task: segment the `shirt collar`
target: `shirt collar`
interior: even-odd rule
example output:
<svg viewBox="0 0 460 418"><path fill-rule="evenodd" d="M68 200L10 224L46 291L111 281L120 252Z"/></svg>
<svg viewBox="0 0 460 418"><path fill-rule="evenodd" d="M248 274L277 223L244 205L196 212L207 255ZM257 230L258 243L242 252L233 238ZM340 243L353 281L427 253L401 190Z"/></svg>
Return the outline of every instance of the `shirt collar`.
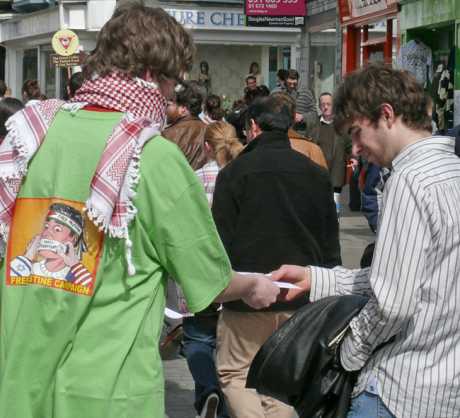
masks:
<svg viewBox="0 0 460 418"><path fill-rule="evenodd" d="M412 161L414 156L424 153L430 150L437 150L453 154L455 149L455 142L454 138L445 136L432 136L421 139L414 143L408 145L402 149L392 162L392 169L399 168L409 164Z"/></svg>
<svg viewBox="0 0 460 418"><path fill-rule="evenodd" d="M330 125L333 123L333 119L329 120L329 121L325 119L324 118L321 114L320 118L320 122L325 124Z"/></svg>
<svg viewBox="0 0 460 418"><path fill-rule="evenodd" d="M242 152L243 153L251 152L254 148L259 147L282 148L290 148L290 144L287 133L283 131L277 130L272 131L264 131L259 135L251 141L247 145Z"/></svg>

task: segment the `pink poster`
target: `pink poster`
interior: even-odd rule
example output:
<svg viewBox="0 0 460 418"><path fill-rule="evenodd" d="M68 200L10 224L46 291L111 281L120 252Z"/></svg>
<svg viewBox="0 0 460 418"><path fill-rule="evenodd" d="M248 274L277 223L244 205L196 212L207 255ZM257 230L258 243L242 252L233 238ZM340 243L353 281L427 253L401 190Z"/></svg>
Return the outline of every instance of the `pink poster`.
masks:
<svg viewBox="0 0 460 418"><path fill-rule="evenodd" d="M246 0L245 5L245 11L247 16L305 16L306 12L306 0Z"/></svg>

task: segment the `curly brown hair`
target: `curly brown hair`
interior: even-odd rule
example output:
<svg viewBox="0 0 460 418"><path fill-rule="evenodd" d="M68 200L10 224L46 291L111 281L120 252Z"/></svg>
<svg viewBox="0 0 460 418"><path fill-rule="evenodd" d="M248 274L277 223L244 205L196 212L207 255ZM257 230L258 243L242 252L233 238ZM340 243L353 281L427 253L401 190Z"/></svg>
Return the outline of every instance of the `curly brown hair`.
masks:
<svg viewBox="0 0 460 418"><path fill-rule="evenodd" d="M118 71L134 77L141 77L149 70L151 74L160 75L169 78L179 78L183 72L190 71L195 50L191 36L177 21L161 8L145 7L142 1L136 1L118 7L111 18L103 27L98 35L96 47L86 60L83 71L85 78L90 78L95 74L103 76L113 71Z"/></svg>
<svg viewBox="0 0 460 418"><path fill-rule="evenodd" d="M396 117L401 116L405 125L416 130L431 130L431 117L428 113L429 98L413 75L405 71L393 69L389 66L382 64L372 64L345 77L334 97L334 125L337 132L344 135L354 121L361 118L368 118L376 127L381 116L381 106L385 103L391 105Z"/></svg>

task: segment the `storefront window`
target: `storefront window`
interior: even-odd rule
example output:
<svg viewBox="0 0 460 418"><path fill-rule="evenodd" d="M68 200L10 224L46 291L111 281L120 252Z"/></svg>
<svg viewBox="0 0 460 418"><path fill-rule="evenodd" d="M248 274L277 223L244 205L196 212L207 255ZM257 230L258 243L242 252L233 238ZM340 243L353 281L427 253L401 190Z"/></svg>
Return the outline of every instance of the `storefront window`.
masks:
<svg viewBox="0 0 460 418"><path fill-rule="evenodd" d="M323 92L334 92L334 87L336 67L336 31L334 30L329 29L319 32L311 33L311 41L309 67L310 82L309 86L317 99Z"/></svg>
<svg viewBox="0 0 460 418"><path fill-rule="evenodd" d="M269 75L268 86L271 91L276 85L277 77L276 75L278 70L278 48L276 47L270 47L269 50Z"/></svg>
<svg viewBox="0 0 460 418"><path fill-rule="evenodd" d="M52 51L51 50L47 51L42 51L42 64L44 68L44 74L45 76L44 81L45 83L43 91L47 98L51 98L55 97L56 87L56 71L55 67L51 62L51 57Z"/></svg>
<svg viewBox="0 0 460 418"><path fill-rule="evenodd" d="M38 79L38 52L37 47L33 49L28 49L24 50L23 61L23 82L30 79Z"/></svg>
<svg viewBox="0 0 460 418"><path fill-rule="evenodd" d="M455 28L454 23L449 22L445 24L434 26L428 29L425 27L407 31L406 42L400 48L398 59L401 67L413 73L431 97L433 102L432 117L438 132L444 134L450 129L454 127L455 103L454 99L455 91L454 83L455 63Z"/></svg>
<svg viewBox="0 0 460 418"><path fill-rule="evenodd" d="M282 67L280 68L289 69L291 68L291 48L289 47L284 47L282 50Z"/></svg>

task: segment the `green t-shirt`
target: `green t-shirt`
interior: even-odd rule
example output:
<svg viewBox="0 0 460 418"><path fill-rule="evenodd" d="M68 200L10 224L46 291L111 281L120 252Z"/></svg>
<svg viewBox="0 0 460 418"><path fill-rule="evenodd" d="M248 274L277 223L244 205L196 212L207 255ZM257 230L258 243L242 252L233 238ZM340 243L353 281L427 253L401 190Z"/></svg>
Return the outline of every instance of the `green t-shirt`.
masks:
<svg viewBox="0 0 460 418"><path fill-rule="evenodd" d="M158 345L163 321L167 275L175 277L183 290L190 310L196 312L206 308L227 285L231 276L231 267L215 228L202 186L176 145L160 137L155 137L144 147L140 164L141 175L133 202L138 212L129 229L136 276L127 276L124 240L104 237L84 215L82 209L89 194L91 181L108 137L121 117L120 113L93 112L82 110L73 115L65 111L59 112L38 152L33 158L16 204L10 234L7 256L2 264L0 334L0 418L164 418L164 383Z"/></svg>

